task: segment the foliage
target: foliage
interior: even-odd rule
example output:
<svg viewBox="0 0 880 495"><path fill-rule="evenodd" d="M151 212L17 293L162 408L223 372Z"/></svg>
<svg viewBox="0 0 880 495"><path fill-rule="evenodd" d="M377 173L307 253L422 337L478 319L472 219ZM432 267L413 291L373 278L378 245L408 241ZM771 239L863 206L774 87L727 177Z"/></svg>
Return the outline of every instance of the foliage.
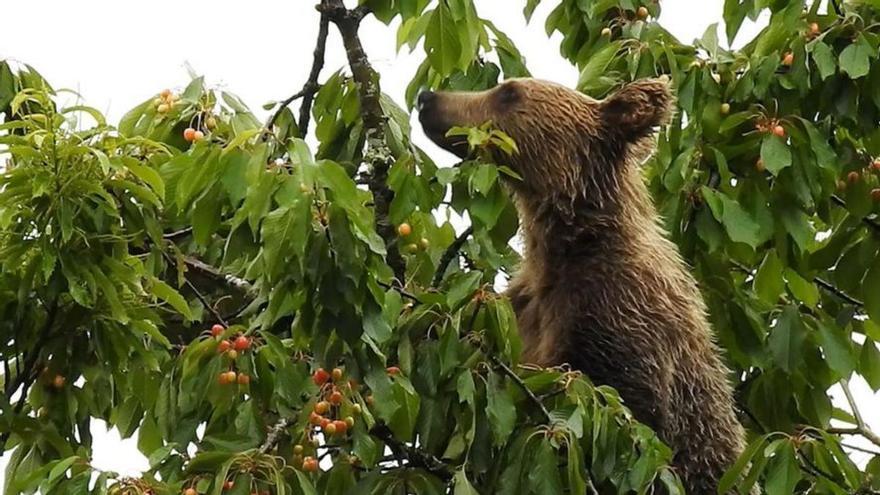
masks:
<svg viewBox="0 0 880 495"><path fill-rule="evenodd" d="M659 484L680 494L667 447L629 414L615 392L569 370L522 367L513 311L494 283L514 269L519 255L508 246L519 225L502 180L514 172L489 163L488 146L515 152L515 143L491 128L462 129L477 157L452 168L439 168L410 139L409 113L374 91L366 58L295 94L311 103L316 151L302 141L310 126L281 104L264 127L238 98L195 79L179 94L164 92L133 108L114 129L90 107L58 108L58 94L34 69L0 61L0 142L9 157L0 180L0 335L4 393L0 402L0 451L13 450L3 493L255 493L646 493ZM858 413L833 406L827 390L857 374L880 389L880 273L878 205L880 74L877 1L820 7L795 0L725 2L726 37L733 39L744 19L770 11L771 25L739 51L723 49L713 25L692 45L679 42L654 21L661 6L635 0L557 1L545 27L562 34L561 53L581 70L579 89L599 98L628 80L668 73L681 111L660 135L657 154L646 166L646 178L668 229L700 281L720 343L725 350L751 445L721 483L744 494L757 482L770 494L880 492L880 455L859 467L847 456L844 435L855 434L880 444ZM322 15L342 32L348 49L356 45L357 23L364 14L399 24L396 42L427 54L404 97L410 107L421 88L482 89L529 72L518 50L469 0L371 0L350 11L337 0L323 0ZM136 438L151 467L137 480L97 471L89 465L94 417ZM457 236L450 219L455 212L472 225ZM396 275L392 256L402 253L406 273ZM529 17L541 1L527 0L524 13ZM831 427L832 418L851 426Z"/></svg>

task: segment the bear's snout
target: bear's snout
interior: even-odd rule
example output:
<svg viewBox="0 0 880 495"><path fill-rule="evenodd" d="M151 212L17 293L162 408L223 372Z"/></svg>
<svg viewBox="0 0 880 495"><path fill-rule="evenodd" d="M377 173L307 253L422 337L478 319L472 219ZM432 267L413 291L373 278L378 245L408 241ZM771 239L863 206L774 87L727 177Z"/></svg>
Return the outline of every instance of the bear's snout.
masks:
<svg viewBox="0 0 880 495"><path fill-rule="evenodd" d="M420 112L427 107L431 105L436 98L436 93L432 91L423 91L418 95L417 102L417 107Z"/></svg>

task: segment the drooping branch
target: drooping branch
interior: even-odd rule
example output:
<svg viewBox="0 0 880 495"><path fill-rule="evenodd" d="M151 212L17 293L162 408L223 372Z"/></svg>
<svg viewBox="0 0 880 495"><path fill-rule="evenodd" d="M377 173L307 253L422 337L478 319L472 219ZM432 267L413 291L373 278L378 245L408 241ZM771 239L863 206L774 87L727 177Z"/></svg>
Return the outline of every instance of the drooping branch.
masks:
<svg viewBox="0 0 880 495"><path fill-rule="evenodd" d="M397 246L394 228L389 219L390 206L394 195L387 183L389 169L394 161L394 157L386 141L385 131L386 117L381 105L381 97L378 74L372 67L362 45L358 32L360 22L369 11L365 6L350 10L345 7L343 0L322 0L318 8L337 28L342 38L353 79L358 85L361 107L361 115L363 122L367 147L364 158L369 170L368 188L373 195L375 208L375 223L377 232L385 242L387 250L387 262L393 271L398 283L402 285L405 279L405 264Z"/></svg>
<svg viewBox="0 0 880 495"><path fill-rule="evenodd" d="M487 355L492 362L494 366L500 369L522 390L525 395L541 412L548 423L553 423L553 418L542 401L529 389L527 385L517 373L504 363L493 354L487 352Z"/></svg>
<svg viewBox="0 0 880 495"><path fill-rule="evenodd" d="M469 226L466 230L461 233L450 245L443 254L440 259L430 287L436 288L442 282L443 276L452 260L458 256L461 249L467 240L474 232L473 226Z"/></svg>
<svg viewBox="0 0 880 495"><path fill-rule="evenodd" d="M207 310L211 313L215 320L225 327L228 327L228 322L213 306L201 292L185 275L183 279L185 285L190 289L205 308ZM174 266L175 262L168 253L163 251L162 255L170 265Z"/></svg>
<svg viewBox="0 0 880 495"><path fill-rule="evenodd" d="M5 375L6 382L4 388L5 397L10 398L15 391L21 388L21 394L12 412L16 414L21 412L27 400L28 392L37 376L38 359L42 348L49 336L56 320L60 308L55 300L50 306L44 323L30 351L25 355L23 367L16 364L18 372L14 379L10 379L9 374ZM0 452L4 452L6 444L12 432L5 432L0 435Z"/></svg>

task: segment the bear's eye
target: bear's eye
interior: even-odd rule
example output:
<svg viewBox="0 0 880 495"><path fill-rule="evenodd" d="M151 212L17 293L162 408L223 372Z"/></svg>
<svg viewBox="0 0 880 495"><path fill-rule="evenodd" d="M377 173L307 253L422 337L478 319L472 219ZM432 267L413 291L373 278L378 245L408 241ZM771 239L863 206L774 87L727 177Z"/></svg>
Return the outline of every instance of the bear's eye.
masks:
<svg viewBox="0 0 880 495"><path fill-rule="evenodd" d="M511 84L505 84L499 88L498 98L500 103L505 105L509 105L515 103L519 98L519 92L515 85Z"/></svg>

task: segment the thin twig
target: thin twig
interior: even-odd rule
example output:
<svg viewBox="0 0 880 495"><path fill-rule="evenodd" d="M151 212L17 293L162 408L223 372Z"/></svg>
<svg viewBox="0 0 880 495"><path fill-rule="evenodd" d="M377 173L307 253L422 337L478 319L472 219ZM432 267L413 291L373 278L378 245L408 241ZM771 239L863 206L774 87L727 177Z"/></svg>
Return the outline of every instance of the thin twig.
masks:
<svg viewBox="0 0 880 495"><path fill-rule="evenodd" d="M539 409L549 424L555 422L544 404L528 387L525 383L513 370L494 355L492 354L487 354L493 365L502 370L523 392Z"/></svg>
<svg viewBox="0 0 880 495"><path fill-rule="evenodd" d="M394 285L379 281L377 282L379 285L387 290L393 289L397 292L402 296L413 301L413 302L417 304L421 304L421 300L415 295L405 290L397 285Z"/></svg>
<svg viewBox="0 0 880 495"><path fill-rule="evenodd" d="M162 239L169 240L175 240L181 237L185 237L193 232L193 227L187 227L176 231L164 234Z"/></svg>
<svg viewBox="0 0 880 495"><path fill-rule="evenodd" d="M459 255L459 252L467 240L474 232L472 224L453 241L440 258L437 268L432 281L431 286L436 288L442 281L444 275L451 261Z"/></svg>
<svg viewBox="0 0 880 495"><path fill-rule="evenodd" d="M184 275L184 283L195 295L206 309L212 314L216 321L226 327L228 326L228 323L223 317L209 302L205 297L191 281ZM174 266L175 262L168 253L163 251L163 255L168 263Z"/></svg>
<svg viewBox="0 0 880 495"><path fill-rule="evenodd" d="M851 296L828 281L819 277L814 277L813 280L818 286L848 303L858 307L863 307L865 302ZM746 266L734 260L729 260L732 265L742 272L748 274L752 274L753 270Z"/></svg>
<svg viewBox="0 0 880 495"><path fill-rule="evenodd" d="M866 217L864 217L860 220L876 232L880 233L880 222ZM843 199L836 195L832 195L831 200L836 204L846 209L847 205Z"/></svg>

